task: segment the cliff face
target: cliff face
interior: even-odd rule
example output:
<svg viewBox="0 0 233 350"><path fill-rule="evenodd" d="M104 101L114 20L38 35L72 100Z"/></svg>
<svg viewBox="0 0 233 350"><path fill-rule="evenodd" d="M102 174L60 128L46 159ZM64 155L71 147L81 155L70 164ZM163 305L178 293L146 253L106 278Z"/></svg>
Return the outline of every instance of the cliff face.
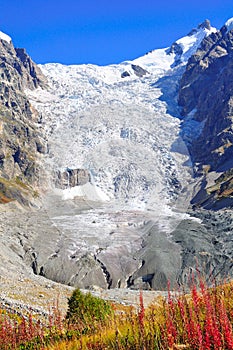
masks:
<svg viewBox="0 0 233 350"><path fill-rule="evenodd" d="M0 40L0 203L6 203L13 200L17 200L21 203L28 204L28 199L32 196L36 196L36 191L38 179L38 170L37 163L40 155L46 151L45 145L39 128L40 118L38 112L33 109L28 100L24 92L25 89L33 89L39 86L45 89L46 85L46 79L39 69L26 53L24 49L15 49L12 43L4 40Z"/></svg>
<svg viewBox="0 0 233 350"><path fill-rule="evenodd" d="M190 120L200 126L197 135L188 140L190 153L196 169L196 175L204 174L204 179L201 190L194 200L195 203L201 204L209 208L215 207L218 208L230 205L232 204L233 186L233 179L231 169L233 165L232 154L233 156L233 128L232 124L233 116L233 30L228 30L227 26L223 26L221 30L205 38L197 51L189 60L184 74L181 80L178 101L182 109L182 114L184 118L184 127Z"/></svg>
<svg viewBox="0 0 233 350"><path fill-rule="evenodd" d="M84 185L89 182L91 182L91 176L88 170L82 169L71 169L67 168L65 172L58 171L58 173L55 173L54 176L55 187L61 189L66 189L70 187L81 186L79 185Z"/></svg>

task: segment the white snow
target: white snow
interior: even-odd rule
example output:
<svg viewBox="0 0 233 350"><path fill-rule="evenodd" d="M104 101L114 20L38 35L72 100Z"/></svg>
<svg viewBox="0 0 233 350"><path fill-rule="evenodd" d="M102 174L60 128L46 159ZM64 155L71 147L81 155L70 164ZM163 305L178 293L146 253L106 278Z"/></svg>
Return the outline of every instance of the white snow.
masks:
<svg viewBox="0 0 233 350"><path fill-rule="evenodd" d="M177 44L181 47L183 52L181 58L181 62L187 62L188 60L195 52L200 45L201 42L204 38L212 33L217 31L216 28L212 27L211 26L210 30L206 28L199 28L194 34L186 36L176 41Z"/></svg>
<svg viewBox="0 0 233 350"><path fill-rule="evenodd" d="M227 28L227 32L231 31L233 28L233 17L229 19L228 19L225 24L225 25Z"/></svg>
<svg viewBox="0 0 233 350"><path fill-rule="evenodd" d="M138 58L132 61L132 63L141 66L147 70L152 73L157 73L160 71L169 70L171 66L174 61L174 55L169 55L166 53L168 48L164 48L166 49L160 49L154 50L141 57Z"/></svg>
<svg viewBox="0 0 233 350"><path fill-rule="evenodd" d="M8 42L9 44L12 40L11 37L4 33L0 31L0 39Z"/></svg>
<svg viewBox="0 0 233 350"><path fill-rule="evenodd" d="M104 201L109 201L110 199L101 189L94 185L90 183L87 183L87 184L70 188L65 189L60 192L63 200L72 199L76 197L81 197L85 199L85 200L94 201L101 201L106 202Z"/></svg>

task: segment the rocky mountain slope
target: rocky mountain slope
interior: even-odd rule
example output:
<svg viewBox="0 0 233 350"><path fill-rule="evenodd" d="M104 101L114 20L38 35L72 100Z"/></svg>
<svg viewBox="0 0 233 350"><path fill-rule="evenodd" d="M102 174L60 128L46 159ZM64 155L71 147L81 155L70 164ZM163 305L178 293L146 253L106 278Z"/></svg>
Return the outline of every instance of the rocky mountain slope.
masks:
<svg viewBox="0 0 233 350"><path fill-rule="evenodd" d="M14 276L20 273L29 276L29 271L57 282L87 288L97 288L166 289L168 279L173 287L189 282L190 272L196 270L197 263L207 278L233 275L232 264L232 243L233 217L230 209L232 180L231 159L231 85L228 80L231 63L232 30L230 21L219 31L211 27L209 22L205 21L186 36L178 40L168 48L155 50L135 60L104 67L92 65L70 66L52 63L37 67L22 49L14 49L10 39L2 35L0 40L1 58L0 70L2 77L0 88L1 107L1 143L0 170L1 202L7 203L1 211L0 258L4 263L0 268L1 274L5 275L10 271ZM42 187L43 191L39 209L32 211L27 208ZM200 206L216 209L220 204L229 208L215 212L204 210ZM13 205L17 202L26 205L20 211ZM195 205L195 211L189 208L191 199Z"/></svg>
<svg viewBox="0 0 233 350"><path fill-rule="evenodd" d="M178 102L182 108L182 114L184 117L184 127L191 122L197 126L198 132L196 136L192 139L187 139L189 145L189 149L197 175L204 174L205 178L199 193L194 199L195 204L214 209L228 206L233 204L233 179L232 175L233 135L232 123L233 93L232 81L233 53L233 39L232 20L229 20L221 29L205 38L196 52L189 60L180 83L179 96Z"/></svg>
<svg viewBox="0 0 233 350"><path fill-rule="evenodd" d="M24 92L24 89L34 89L40 86L44 88L46 85L46 79L39 68L33 62L24 49L15 49L9 37L2 34L0 37L0 75L1 79L0 84L0 131L1 135L0 144L0 203L6 203L10 201L15 200L22 204L28 204L37 195L38 181L38 175L37 164L41 154L45 153L45 148L43 138L38 126L40 119L38 112L32 107Z"/></svg>

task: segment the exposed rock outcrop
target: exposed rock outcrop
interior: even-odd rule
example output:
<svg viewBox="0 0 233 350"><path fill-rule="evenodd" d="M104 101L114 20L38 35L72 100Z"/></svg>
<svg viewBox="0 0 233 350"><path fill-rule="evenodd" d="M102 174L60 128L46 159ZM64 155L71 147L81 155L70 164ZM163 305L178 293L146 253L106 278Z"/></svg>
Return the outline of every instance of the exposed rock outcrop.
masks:
<svg viewBox="0 0 233 350"><path fill-rule="evenodd" d="M193 117L196 121L200 122L205 121L202 132L198 139L193 142L190 151L195 162L209 165L215 170L229 159L229 155L232 154L233 135L231 127L232 123L233 89L231 82L233 78L233 31L225 33L224 26L219 32L215 33L204 39L199 50L190 58L185 72L181 80L179 95L179 103L182 107L182 113L184 117L196 108L196 111Z"/></svg>
<svg viewBox="0 0 233 350"><path fill-rule="evenodd" d="M133 64L132 63L131 67L133 70L136 76L141 78L142 77L147 74L149 73L143 68L137 65Z"/></svg>
<svg viewBox="0 0 233 350"><path fill-rule="evenodd" d="M55 187L61 189L65 189L71 187L80 186L85 184L89 182L91 182L91 177L89 171L85 169L72 169L68 168L63 172L59 171L55 176Z"/></svg>
<svg viewBox="0 0 233 350"><path fill-rule="evenodd" d="M40 69L32 60L24 48L16 48L15 50L17 57L20 61L20 64L15 66L19 73L22 77L24 87L25 86L32 89L39 87L39 86L43 88L47 87L47 82L46 78L43 74Z"/></svg>
<svg viewBox="0 0 233 350"><path fill-rule="evenodd" d="M127 71L122 72L121 77L121 78L125 78L131 76L132 73L136 75L139 78L141 78L147 74L148 74L148 71L141 67L141 66L133 64L131 64L131 67L133 72L131 72L131 74Z"/></svg>
<svg viewBox="0 0 233 350"><path fill-rule="evenodd" d="M121 75L121 78L125 78L130 76L130 73L128 71L124 71Z"/></svg>
<svg viewBox="0 0 233 350"><path fill-rule="evenodd" d="M197 49L201 41L212 32L215 32L215 28L212 28L209 20L205 20L203 23L199 24L197 28L192 29L186 36L184 42L182 38L172 44L167 50L167 54L169 55L173 54L175 55L174 59L174 63L170 66L173 68L183 64L187 62L187 57L190 57ZM187 42L191 43L189 44L191 45L187 45Z"/></svg>
<svg viewBox="0 0 233 350"><path fill-rule="evenodd" d="M0 137L0 203L4 203L13 200L18 200L20 203L27 204L30 197L36 196L36 184L38 180L38 168L37 163L41 154L45 153L46 149L42 133L39 128L40 117L38 113L30 104L24 92L25 89L33 89L39 86L45 89L46 85L46 79L40 70L27 54L24 49L15 49L12 43L4 40L0 40Z"/></svg>
<svg viewBox="0 0 233 350"><path fill-rule="evenodd" d="M190 154L195 165L196 173L205 175L206 186L202 187L202 191L203 195L198 198L204 206L212 197L210 208L218 200L225 195L229 197L233 193L230 190L232 183L231 179L226 176L222 182L219 176L224 172L232 168L233 164L232 158L233 152L233 130L232 126L233 114L233 88L232 84L233 76L233 30L228 30L224 25L221 30L206 37L202 42L200 47L197 51L189 60L184 74L181 80L179 94L179 103L182 108L182 114L184 118L184 127L191 121L196 124L197 132L192 138L188 140ZM210 186L210 176L212 184Z"/></svg>

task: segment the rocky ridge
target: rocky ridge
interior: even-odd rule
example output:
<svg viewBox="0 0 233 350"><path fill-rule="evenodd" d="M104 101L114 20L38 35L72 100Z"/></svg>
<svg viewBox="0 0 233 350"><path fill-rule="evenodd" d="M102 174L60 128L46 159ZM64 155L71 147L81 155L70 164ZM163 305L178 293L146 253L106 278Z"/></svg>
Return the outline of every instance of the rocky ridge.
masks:
<svg viewBox="0 0 233 350"><path fill-rule="evenodd" d="M42 131L39 129L40 117L39 113L33 108L24 92L25 89L34 89L40 86L45 88L47 83L46 79L37 65L33 62L24 49L15 49L11 41L0 39L0 75L1 79L0 86L0 132L1 136L0 145L0 203L6 203L16 199L19 203L28 205L37 196L38 186L38 162L42 154L46 153L46 148Z"/></svg>
<svg viewBox="0 0 233 350"><path fill-rule="evenodd" d="M198 175L204 176L204 181L202 181L200 190L193 202L197 205L201 205L207 208L216 208L227 207L233 204L233 181L232 177L233 133L232 123L233 115L233 88L231 82L233 78L233 30L224 25L220 30L210 35L204 39L195 54L190 57L180 83L178 102L182 108L182 114L184 118L183 134L186 139L193 162L196 173ZM191 138L186 132L191 124L198 132Z"/></svg>

